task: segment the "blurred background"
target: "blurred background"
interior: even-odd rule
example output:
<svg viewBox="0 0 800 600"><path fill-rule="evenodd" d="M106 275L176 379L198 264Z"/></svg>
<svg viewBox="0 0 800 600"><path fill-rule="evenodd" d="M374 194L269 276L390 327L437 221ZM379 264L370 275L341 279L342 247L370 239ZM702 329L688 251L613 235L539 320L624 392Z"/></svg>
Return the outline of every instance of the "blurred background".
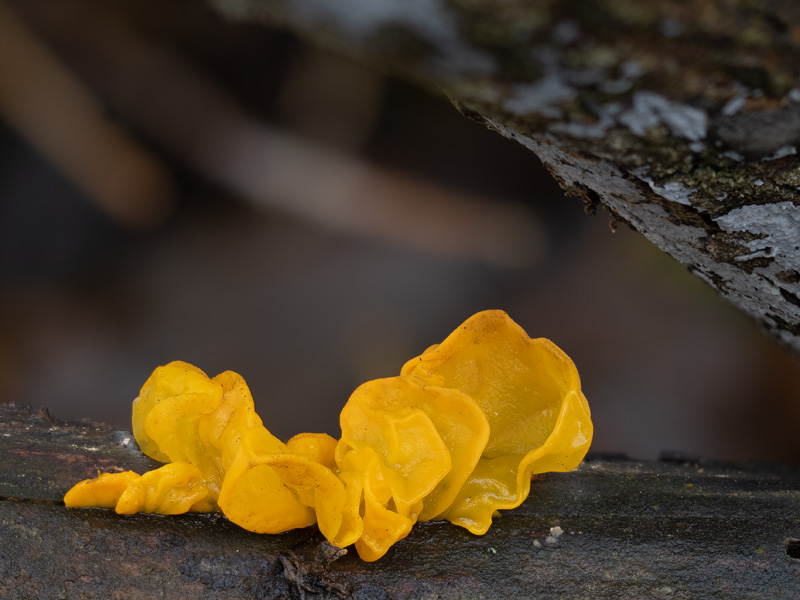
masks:
<svg viewBox="0 0 800 600"><path fill-rule="evenodd" d="M300 430L338 434L338 413L353 389L365 380L397 374L403 362L442 339L472 313L489 308L503 308L534 337L549 337L576 361L595 421L594 450L654 459L663 449L732 460L759 459L800 464L800 365L711 290L634 231L613 225L605 212L587 217L579 200L566 198L532 153L464 118L446 101L306 45L285 32L228 22L197 1L0 0L0 401L44 406L59 418L90 418L128 429L130 402L155 366L180 358L214 375L229 368L245 376L266 426L284 440Z"/></svg>

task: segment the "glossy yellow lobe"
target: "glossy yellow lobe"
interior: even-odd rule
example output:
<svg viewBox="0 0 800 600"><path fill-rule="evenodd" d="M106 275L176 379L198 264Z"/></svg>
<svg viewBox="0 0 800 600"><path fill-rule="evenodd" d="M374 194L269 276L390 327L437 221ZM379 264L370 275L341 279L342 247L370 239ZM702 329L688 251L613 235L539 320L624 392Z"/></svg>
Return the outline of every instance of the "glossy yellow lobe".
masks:
<svg viewBox="0 0 800 600"><path fill-rule="evenodd" d="M515 508L524 501L529 492L531 475L551 471L567 471L576 468L588 451L593 432L588 404L580 389L580 380L573 362L555 344L545 339L532 339L502 311L485 311L470 318L443 342L406 363L401 372L426 383L459 390L474 399L488 419L490 434L477 465L448 508L441 516L478 534L484 534L491 524L491 517L496 510Z"/></svg>

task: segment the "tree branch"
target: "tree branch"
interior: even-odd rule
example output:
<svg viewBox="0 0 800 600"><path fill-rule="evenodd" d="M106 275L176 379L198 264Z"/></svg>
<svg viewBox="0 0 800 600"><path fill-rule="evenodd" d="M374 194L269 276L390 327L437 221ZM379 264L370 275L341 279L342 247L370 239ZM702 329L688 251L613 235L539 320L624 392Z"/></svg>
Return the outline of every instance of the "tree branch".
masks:
<svg viewBox="0 0 800 600"><path fill-rule="evenodd" d="M797 152L800 134L800 11L792 0L702 0L694 2L619 0L529 1L455 0L340 0L332 3L309 0L210 0L228 16L287 26L315 43L326 45L446 92L463 113L516 140L535 152L567 192L581 198L592 211L599 203L683 264L800 354L800 163Z"/></svg>

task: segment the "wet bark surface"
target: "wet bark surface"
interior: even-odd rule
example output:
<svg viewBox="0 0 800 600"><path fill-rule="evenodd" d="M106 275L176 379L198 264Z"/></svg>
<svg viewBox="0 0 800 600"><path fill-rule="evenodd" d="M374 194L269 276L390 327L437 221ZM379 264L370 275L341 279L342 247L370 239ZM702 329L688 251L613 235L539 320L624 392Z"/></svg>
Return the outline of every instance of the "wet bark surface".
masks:
<svg viewBox="0 0 800 600"><path fill-rule="evenodd" d="M537 155L567 192L582 199L589 211L602 205L612 213L614 221L628 223L759 322L786 346L800 352L800 13L793 0L701 0L694 2L619 0L530 1L462 0L341 0L333 3L310 0L209 0L228 17L290 28L311 42L342 52L382 69L401 74L429 88L443 90L464 114L525 145Z"/></svg>
<svg viewBox="0 0 800 600"><path fill-rule="evenodd" d="M438 522L419 524L381 560L366 564L352 551L345 553L329 545L313 527L276 535L259 535L240 529L219 515L119 516L107 509L66 509L60 499L73 483L102 471L146 470L157 464L140 454L131 435L96 423L66 423L26 408L6 405L0 409L0 598L28 598L522 598L644 597L649 598L800 598L800 469L761 464L722 464L676 456L645 462L619 457L590 457L575 473L543 475L534 481L529 499L516 510L503 512L485 536L475 536L454 525Z"/></svg>

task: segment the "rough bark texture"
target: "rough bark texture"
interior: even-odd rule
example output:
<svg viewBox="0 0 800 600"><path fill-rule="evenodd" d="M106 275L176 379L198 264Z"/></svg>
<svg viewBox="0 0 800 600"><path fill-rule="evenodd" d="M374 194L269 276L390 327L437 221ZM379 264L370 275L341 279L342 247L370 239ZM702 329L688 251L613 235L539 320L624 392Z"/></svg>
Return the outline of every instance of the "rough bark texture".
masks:
<svg viewBox="0 0 800 600"><path fill-rule="evenodd" d="M568 193L581 197L591 211L602 203L620 220L627 222L760 322L782 342L800 353L800 160L800 9L794 0L699 0L695 2L622 0L336 0L210 0L229 16L287 26L310 39L444 90L462 112L533 149Z"/></svg>
<svg viewBox="0 0 800 600"><path fill-rule="evenodd" d="M800 598L800 469L758 465L724 465L675 458L654 462L593 458L572 473L542 476L533 483L531 496L519 509L505 512L483 537L447 523L419 524L380 561L365 564L352 552L342 555L311 528L274 536L249 533L215 515L121 517L106 509L65 509L60 499L72 484L101 470L146 470L155 464L139 452L130 435L98 424L69 424L29 409L0 405L0 598L176 598L376 598L648 598L653 599L738 598Z"/></svg>

